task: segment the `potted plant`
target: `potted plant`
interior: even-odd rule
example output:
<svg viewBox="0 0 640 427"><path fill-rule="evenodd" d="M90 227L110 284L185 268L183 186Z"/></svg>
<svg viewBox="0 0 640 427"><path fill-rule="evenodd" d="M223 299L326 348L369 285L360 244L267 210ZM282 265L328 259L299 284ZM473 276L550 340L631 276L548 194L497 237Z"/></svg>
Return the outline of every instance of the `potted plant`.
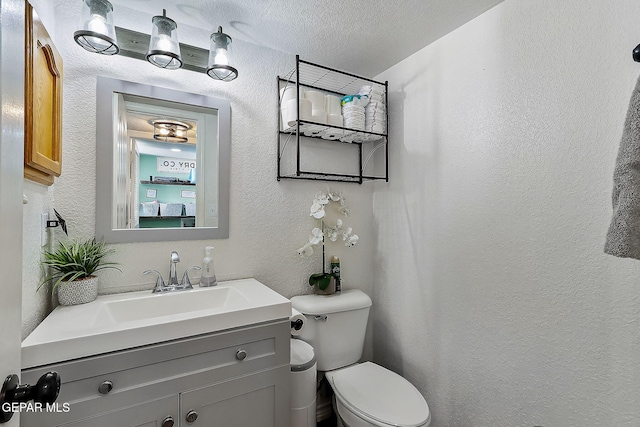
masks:
<svg viewBox="0 0 640 427"><path fill-rule="evenodd" d="M39 286L38 289L48 282L54 280L52 292L58 289L58 300L61 305L75 305L90 302L97 298L98 288L98 279L94 274L101 270L111 268L119 270L114 262L106 262L103 258L114 253L115 249L107 249L104 242L99 242L93 238L85 241L75 240L59 243L58 248L53 251L44 251L41 263L44 267L48 267L52 270Z"/></svg>
<svg viewBox="0 0 640 427"><path fill-rule="evenodd" d="M351 210L346 206L346 200L342 192L338 193L330 190L326 192L318 191L311 206L309 215L320 221L319 227L313 228L307 242L297 252L300 257L305 258L312 256L314 252L313 246L322 245L322 273L311 274L308 281L309 285L314 287L316 293L325 295L335 293L340 280L340 272L339 259L334 256L331 260L331 268L329 272L326 271L325 250L326 239L334 243L341 237L346 247L352 247L356 245L359 239L358 235L353 233L352 227L344 227L343 220L339 218L333 222L326 219L326 209L333 201L339 205L334 211L347 218Z"/></svg>

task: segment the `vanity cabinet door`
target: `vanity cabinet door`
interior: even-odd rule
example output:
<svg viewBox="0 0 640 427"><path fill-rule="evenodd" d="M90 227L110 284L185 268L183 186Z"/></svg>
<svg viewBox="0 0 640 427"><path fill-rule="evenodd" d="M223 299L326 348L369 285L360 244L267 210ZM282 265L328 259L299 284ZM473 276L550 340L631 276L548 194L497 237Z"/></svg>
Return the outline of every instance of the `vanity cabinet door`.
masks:
<svg viewBox="0 0 640 427"><path fill-rule="evenodd" d="M233 427L280 427L289 425L289 396L288 392L289 366L269 370L186 392L181 394L181 426L201 426L212 427L216 426Z"/></svg>
<svg viewBox="0 0 640 427"><path fill-rule="evenodd" d="M39 412L22 414L20 427L137 427L141 426L176 427L194 426L247 427L289 426L289 351L290 323L287 319L271 323L151 345L34 368L22 371L22 380L33 385L44 372L55 370L63 380L57 403L69 405L70 411L54 413ZM198 419L191 422L187 422L187 412L194 410ZM173 425L162 422L169 416L173 417ZM178 409L178 396L183 396L180 413ZM220 419L230 421L223 424Z"/></svg>

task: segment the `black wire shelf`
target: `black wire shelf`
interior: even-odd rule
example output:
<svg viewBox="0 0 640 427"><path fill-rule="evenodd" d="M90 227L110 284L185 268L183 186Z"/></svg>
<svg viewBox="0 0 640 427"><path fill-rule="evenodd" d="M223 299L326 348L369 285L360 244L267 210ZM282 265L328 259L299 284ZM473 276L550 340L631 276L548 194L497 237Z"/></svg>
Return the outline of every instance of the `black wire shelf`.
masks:
<svg viewBox="0 0 640 427"><path fill-rule="evenodd" d="M353 74L337 70L300 59L298 61L299 72L296 74L296 68L293 69L282 79L294 84L298 83L303 86L344 95L356 94L362 86L371 85L373 89L381 92L386 93L386 84L364 77L357 76Z"/></svg>
<svg viewBox="0 0 640 427"><path fill-rule="evenodd" d="M281 112L281 90L290 87L295 87L297 93L303 94L302 88L316 90L328 94L341 96L358 94L361 90L382 96L382 104L388 106L388 82L380 82L303 60L297 54L295 68L282 77L277 76L278 102L278 136L277 179L316 180L361 183L368 181L383 180L389 182L388 114L383 119L383 133L332 125L306 120L294 120L284 124ZM348 173L332 173L306 170L305 164L315 170L330 169ZM339 145L351 145L353 149L333 149ZM372 161L375 152L379 158L384 155L383 159ZM319 144L319 141L339 144L335 145ZM326 162L332 162L331 167L321 167ZM333 159L339 159L343 162L337 166ZM305 140L310 141L308 145Z"/></svg>
<svg viewBox="0 0 640 427"><path fill-rule="evenodd" d="M334 126L303 120L299 120L294 123L299 122L299 129L301 136L325 139L323 140L338 141L348 143L362 143L378 141L383 138L387 138L387 134L371 132L349 128ZM298 131L298 125L289 123L289 128L284 129L281 133L295 135Z"/></svg>

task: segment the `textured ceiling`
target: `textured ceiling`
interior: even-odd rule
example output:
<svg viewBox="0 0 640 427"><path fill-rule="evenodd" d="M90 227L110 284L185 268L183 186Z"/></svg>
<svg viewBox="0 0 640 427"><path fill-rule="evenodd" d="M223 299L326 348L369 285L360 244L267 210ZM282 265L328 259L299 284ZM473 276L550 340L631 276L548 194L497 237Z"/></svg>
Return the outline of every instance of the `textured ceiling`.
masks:
<svg viewBox="0 0 640 427"><path fill-rule="evenodd" d="M220 25L234 39L292 54L300 54L303 59L371 77L383 71L501 2L502 0L308 0L177 0L112 0L116 14L119 6L146 13L150 16L162 14L162 8L166 8L168 16L177 22L212 32Z"/></svg>

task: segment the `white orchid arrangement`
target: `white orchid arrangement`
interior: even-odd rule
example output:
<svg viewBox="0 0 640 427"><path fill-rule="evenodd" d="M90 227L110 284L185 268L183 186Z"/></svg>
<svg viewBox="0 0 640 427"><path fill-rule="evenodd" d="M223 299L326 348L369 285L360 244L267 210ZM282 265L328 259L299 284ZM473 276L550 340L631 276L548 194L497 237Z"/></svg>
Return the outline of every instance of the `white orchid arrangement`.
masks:
<svg viewBox="0 0 640 427"><path fill-rule="evenodd" d="M340 204L338 212L347 218L351 210L347 207L345 198L342 192L336 193L329 190L328 192L318 191L310 208L310 216L321 221L320 226L312 229L306 244L298 250L298 255L303 258L309 257L314 254L313 246L324 243L326 236L330 241L335 242L341 237L346 247L351 247L357 244L359 238L357 234L353 234L353 231L351 227L344 228L343 220L338 218L333 226L325 224L326 211L324 207L335 201Z"/></svg>
<svg viewBox="0 0 640 427"><path fill-rule="evenodd" d="M314 251L313 246L321 244L323 249L323 273L314 274L309 277L309 285L313 286L318 285L319 289L324 290L329 286L330 280L332 273L325 273L324 256L324 246L326 237L329 241L336 242L341 236L345 246L350 247L356 245L359 239L358 235L354 234L351 227L345 227L341 218L337 218L334 225L326 224L326 207L332 203L339 203L337 210L339 214L348 217L350 210L346 204L346 200L342 192L339 193L329 190L327 192L319 191L316 194L310 209L310 216L320 221L319 226L312 229L307 241L304 246L298 249L298 255L302 258L307 258L313 255Z"/></svg>

